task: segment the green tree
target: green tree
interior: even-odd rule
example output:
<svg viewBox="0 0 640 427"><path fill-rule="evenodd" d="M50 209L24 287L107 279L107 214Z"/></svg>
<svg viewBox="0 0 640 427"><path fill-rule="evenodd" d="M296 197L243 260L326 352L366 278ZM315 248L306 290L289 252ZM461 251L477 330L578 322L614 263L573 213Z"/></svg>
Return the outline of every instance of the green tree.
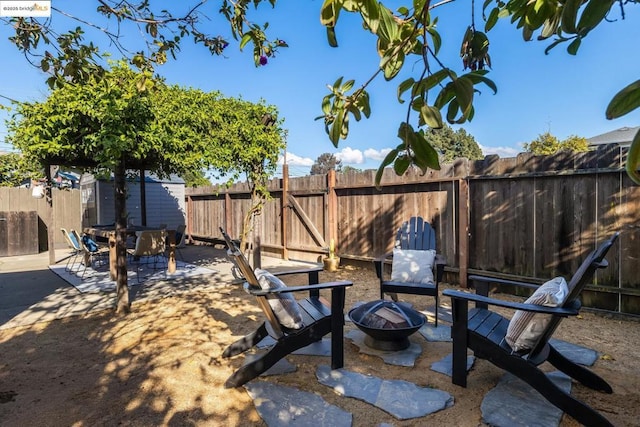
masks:
<svg viewBox="0 0 640 427"><path fill-rule="evenodd" d="M553 136L550 132L545 132L529 143L525 143L523 147L525 151L541 155L548 155L552 154L556 152L560 149L560 142L557 137Z"/></svg>
<svg viewBox="0 0 640 427"><path fill-rule="evenodd" d="M335 146L349 134L349 122L370 116L368 87L378 77L393 81L408 64L412 75L397 84L398 102L407 102L406 114L398 126L399 143L382 162L376 180L380 180L383 168L392 164L396 173L403 174L412 164L422 170L439 168L438 154L425 138L425 128L441 128L445 120L451 124L461 124L474 117L474 94L485 86L496 93L497 87L488 77L491 64L489 34L500 18L507 20L521 29L524 40L551 40L546 51L565 44L568 54L575 55L590 32L606 21L616 21L617 13L623 18L628 8L637 4L640 0L547 0L543 1L501 0L471 1L468 16L462 18L460 55L465 72L459 75L445 62L440 51L442 40L437 28L438 11L450 1L415 0L405 5L387 1L361 0L325 0L320 8L320 23L325 27L329 46L338 47L336 29L340 16L348 13L360 17L363 29L374 36L380 60L378 69L372 70L370 78L358 85L352 79L338 78L322 101L322 118L329 138ZM251 20L252 11L264 5L276 7L276 0L253 0L206 2L194 0L188 3L187 12L172 12L184 8L183 2L139 1L99 0L97 12L107 19L117 20L117 26L134 25L146 36L133 41L134 45L125 45L126 40L88 17L77 17L72 30L56 29L52 24L55 20L40 21L29 18L14 18L5 21L16 29L11 41L33 64L52 74L48 82L53 86L103 73L97 44L84 41L85 33L79 24L103 30L107 42L142 70L152 69L176 55L185 37L203 45L214 55L222 55L230 41L237 40L240 48L252 47L255 66L265 65L286 43L265 33L269 25ZM635 80L616 94L606 108L606 117L613 120L640 107L640 80ZM640 184L640 131L632 143L627 162L627 172ZM230 24L225 33L207 27L206 13L220 13ZM484 24L475 20L481 16ZM215 30L219 35L209 36Z"/></svg>
<svg viewBox="0 0 640 427"><path fill-rule="evenodd" d="M268 177L258 175L254 163L259 159L263 166L257 169L266 173L275 168L276 158L284 143L274 107L221 97L219 93L205 93L198 90L169 86L151 76L149 72L136 73L121 63L99 76L90 73L82 84L67 83L56 87L44 102L19 103L9 124L8 141L21 150L27 161L44 166L53 164L70 165L102 171L113 171L114 175L118 269L117 288L117 312L130 311L127 283L125 238L126 222L125 174L127 170L147 169L160 176L198 171L212 167L233 178L245 172L261 189ZM265 127L264 118L267 114L275 125Z"/></svg>
<svg viewBox="0 0 640 427"><path fill-rule="evenodd" d="M458 158L466 158L472 160L483 159L482 151L472 135L468 134L464 129L459 129L455 131L449 126L445 124L441 129L431 129L425 133L425 140L439 153L440 159L444 162L450 162Z"/></svg>
<svg viewBox="0 0 640 427"><path fill-rule="evenodd" d="M588 142L586 138L575 135L570 135L569 137L561 142L562 149L567 149L576 152L584 152L589 151L589 146Z"/></svg>
<svg viewBox="0 0 640 427"><path fill-rule="evenodd" d="M211 186L211 181L205 176L205 172L201 170L198 171L188 171L182 174L182 177L185 182L185 185L188 187Z"/></svg>
<svg viewBox="0 0 640 427"><path fill-rule="evenodd" d="M310 175L327 174L331 170L341 171L341 164L341 160L337 159L335 155L330 153L322 153L316 160L312 166L310 171Z"/></svg>
<svg viewBox="0 0 640 427"><path fill-rule="evenodd" d="M350 173L352 172L357 173L362 172L362 170L349 165L346 165L342 167L340 171L343 173Z"/></svg>
<svg viewBox="0 0 640 427"><path fill-rule="evenodd" d="M524 146L525 151L540 155L550 155L562 150L570 150L576 152L581 152L588 151L588 144L586 138L573 135L562 141L561 141L549 132L545 132L529 143L525 143Z"/></svg>
<svg viewBox="0 0 640 427"><path fill-rule="evenodd" d="M10 153L0 153L0 186L14 187L20 185L26 180L43 175L28 167L28 164L24 162L21 154L12 152Z"/></svg>

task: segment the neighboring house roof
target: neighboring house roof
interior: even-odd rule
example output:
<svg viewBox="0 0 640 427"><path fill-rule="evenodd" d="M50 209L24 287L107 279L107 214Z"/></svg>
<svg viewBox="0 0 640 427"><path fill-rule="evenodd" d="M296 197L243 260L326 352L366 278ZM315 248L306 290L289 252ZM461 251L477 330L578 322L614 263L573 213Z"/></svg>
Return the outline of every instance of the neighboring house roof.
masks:
<svg viewBox="0 0 640 427"><path fill-rule="evenodd" d="M640 126L635 127L624 127L586 139L590 147L594 147L600 145L610 144L615 143L621 146L626 147L630 145L636 133L640 130Z"/></svg>

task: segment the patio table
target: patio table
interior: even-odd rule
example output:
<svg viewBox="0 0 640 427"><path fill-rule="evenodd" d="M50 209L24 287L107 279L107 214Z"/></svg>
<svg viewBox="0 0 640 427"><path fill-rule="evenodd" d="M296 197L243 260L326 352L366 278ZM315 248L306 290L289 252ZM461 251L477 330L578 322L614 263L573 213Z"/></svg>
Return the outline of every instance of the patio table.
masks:
<svg viewBox="0 0 640 427"><path fill-rule="evenodd" d="M99 236L108 239L109 255L109 267L111 280L117 280L117 274L116 241L116 229L112 226L95 226L84 228L84 233L94 237ZM166 229L169 244L168 262L167 273L170 274L176 272L176 259L175 255L176 249L176 229ZM130 226L126 228L126 234L135 236L136 231L156 230L160 231L157 227L137 226ZM85 254L85 263L90 262L87 258L89 254Z"/></svg>

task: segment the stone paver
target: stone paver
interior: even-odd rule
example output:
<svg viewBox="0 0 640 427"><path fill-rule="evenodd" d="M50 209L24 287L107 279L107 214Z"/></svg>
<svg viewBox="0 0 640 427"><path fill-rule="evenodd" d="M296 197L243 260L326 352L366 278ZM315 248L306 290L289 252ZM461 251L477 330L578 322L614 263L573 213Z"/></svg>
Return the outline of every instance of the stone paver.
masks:
<svg viewBox="0 0 640 427"><path fill-rule="evenodd" d="M352 414L328 403L318 395L293 388L274 384L264 381L251 381L244 386L252 399L258 413L267 425L275 427L285 426L306 427L351 427L353 418Z"/></svg>
<svg viewBox="0 0 640 427"><path fill-rule="evenodd" d="M495 388L488 392L481 405L483 421L491 426L500 427L523 427L542 426L547 427L558 426L563 413L562 411L550 403L528 384L511 374L506 373L500 380ZM555 384L568 393L571 389L571 378L558 371L546 374Z"/></svg>
<svg viewBox="0 0 640 427"><path fill-rule="evenodd" d="M426 324L417 331L428 341L431 342L451 342L451 327L447 325L440 324L437 328L434 326Z"/></svg>
<svg viewBox="0 0 640 427"><path fill-rule="evenodd" d="M453 405L453 396L446 392L440 390L418 386L410 382L398 380L386 380L376 377L353 372L343 369L331 370L329 366L323 365L317 368L316 375L320 383L333 388L338 394L359 399L371 404L387 412L399 420L404 420L421 417L444 409Z"/></svg>
<svg viewBox="0 0 640 427"><path fill-rule="evenodd" d="M410 345L407 349L398 351L387 351L377 350L367 346L364 342L366 335L362 331L353 329L345 333L345 337L351 340L354 344L358 346L361 353L372 355L382 358L385 363L393 365L409 367L413 367L418 356L422 353L422 349L421 345L414 341L410 341Z"/></svg>
<svg viewBox="0 0 640 427"><path fill-rule="evenodd" d="M592 366L598 358L598 353L591 349L578 345L555 339L550 339L549 342L556 350L569 359L576 363L586 366Z"/></svg>
<svg viewBox="0 0 640 427"><path fill-rule="evenodd" d="M432 364L431 367L432 370L452 377L452 352L442 359ZM467 372L472 368L475 361L475 356L469 355L467 357Z"/></svg>

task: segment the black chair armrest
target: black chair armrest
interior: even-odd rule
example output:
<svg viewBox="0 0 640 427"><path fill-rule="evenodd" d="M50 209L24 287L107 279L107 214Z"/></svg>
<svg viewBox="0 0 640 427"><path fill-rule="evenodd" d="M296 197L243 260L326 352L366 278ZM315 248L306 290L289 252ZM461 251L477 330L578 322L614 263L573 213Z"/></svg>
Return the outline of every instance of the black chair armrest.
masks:
<svg viewBox="0 0 640 427"><path fill-rule="evenodd" d="M277 277L283 276L287 276L299 274L308 274L308 284L319 284L319 272L323 271L323 267L312 267L310 268L298 269L290 270L279 272L272 272L270 273Z"/></svg>
<svg viewBox="0 0 640 427"><path fill-rule="evenodd" d="M393 257L393 253L391 252L392 253L387 253L376 258L373 261L377 277L381 280L383 280L383 269L384 263Z"/></svg>
<svg viewBox="0 0 640 427"><path fill-rule="evenodd" d="M437 284L442 281L443 276L444 272L444 269L447 264L446 258L442 255L440 254L436 254L435 261L435 269L436 275L435 279L436 283Z"/></svg>
<svg viewBox="0 0 640 427"><path fill-rule="evenodd" d="M476 274L469 275L469 281L476 283L487 283L485 284L495 283L501 285L505 285L518 286L522 288L526 288L536 290L540 285L536 283L526 282L522 282L514 280L506 279L500 279L496 277L485 276L481 276Z"/></svg>
<svg viewBox="0 0 640 427"><path fill-rule="evenodd" d="M335 282L329 282L318 284L309 285L303 286L298 286L275 289L266 290L260 289L253 289L245 285L245 289L247 289L247 292L253 295L258 296L265 296L271 294L275 294L295 292L306 291L318 291L323 289L344 288L354 285L352 281L337 281Z"/></svg>
<svg viewBox="0 0 640 427"><path fill-rule="evenodd" d="M557 315L565 317L570 316L577 315L579 310L575 308L556 307L540 306L542 305L520 303L501 300L471 293L447 289L443 291L443 296L448 296L454 299L464 300L468 302L472 301L480 304L498 306L508 308L515 310L520 310L538 313Z"/></svg>

